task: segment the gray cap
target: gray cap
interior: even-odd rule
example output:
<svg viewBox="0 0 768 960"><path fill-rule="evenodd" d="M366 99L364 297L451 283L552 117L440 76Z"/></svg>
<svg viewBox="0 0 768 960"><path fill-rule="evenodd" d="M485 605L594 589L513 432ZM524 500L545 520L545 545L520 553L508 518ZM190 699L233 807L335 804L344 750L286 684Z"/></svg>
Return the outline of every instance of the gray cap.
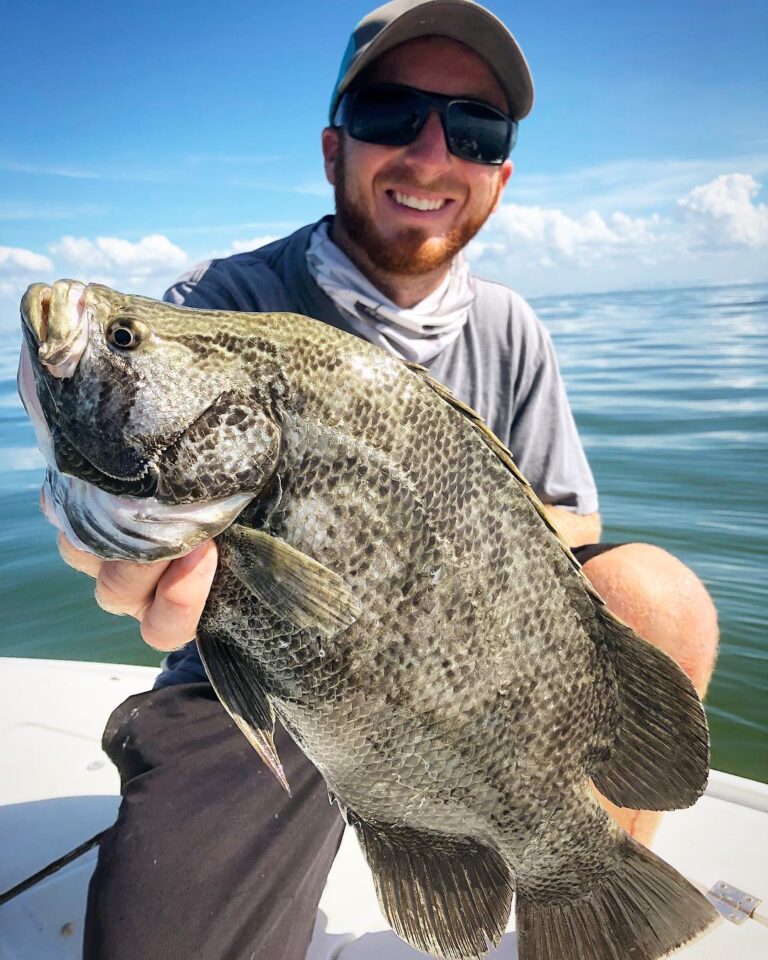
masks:
<svg viewBox="0 0 768 960"><path fill-rule="evenodd" d="M529 69L523 54L515 39L503 23L489 11L471 0L391 0L368 14L359 22L351 37L343 58L331 101L330 120L332 124L341 97L363 70L385 52L409 40L426 36L442 36L457 40L475 51L494 72L506 96L511 117L519 121L530 112L533 102L533 85Z"/></svg>

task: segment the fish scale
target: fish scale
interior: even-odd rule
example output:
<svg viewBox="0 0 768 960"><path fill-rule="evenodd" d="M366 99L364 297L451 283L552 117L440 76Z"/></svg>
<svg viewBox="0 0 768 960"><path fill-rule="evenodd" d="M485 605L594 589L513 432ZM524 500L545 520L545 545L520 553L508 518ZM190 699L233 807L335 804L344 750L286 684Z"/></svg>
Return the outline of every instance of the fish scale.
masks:
<svg viewBox="0 0 768 960"><path fill-rule="evenodd" d="M183 554L204 536L218 535L221 562L198 631L198 645L215 690L251 743L286 787L271 733L277 716L318 769L362 844L385 915L397 933L419 949L447 960L479 959L503 936L515 891L520 960L656 959L702 931L715 917L710 904L675 871L625 835L597 803L590 781L617 804L659 809L690 805L704 789L708 761L706 723L696 693L678 666L610 615L551 526L508 451L476 414L424 372L334 328L294 315L251 315L179 308L89 285L79 296L63 281L53 287L33 286L22 301L26 346L36 388L21 391L45 448L54 447L59 489L70 490L69 474L87 481L62 500L60 522L95 553L143 560ZM146 504L147 546L110 519L110 495L117 511L136 496ZM206 525L191 533L170 521L177 506L206 508ZM106 508L85 520L89 484L107 491ZM129 350L111 336L116 322L131 333ZM151 524L170 528L160 548L150 536ZM43 323L44 310L58 309L55 325Z"/></svg>

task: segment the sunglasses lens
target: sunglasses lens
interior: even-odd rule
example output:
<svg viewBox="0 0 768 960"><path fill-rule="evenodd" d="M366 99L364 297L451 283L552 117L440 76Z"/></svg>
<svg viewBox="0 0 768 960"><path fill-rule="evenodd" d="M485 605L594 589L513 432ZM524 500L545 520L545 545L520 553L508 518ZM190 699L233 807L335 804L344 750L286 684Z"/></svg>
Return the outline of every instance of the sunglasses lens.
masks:
<svg viewBox="0 0 768 960"><path fill-rule="evenodd" d="M424 122L425 112L420 98L400 89L377 88L373 87L359 90L354 96L346 123L350 135L355 139L365 142L391 146L400 146L412 143Z"/></svg>
<svg viewBox="0 0 768 960"><path fill-rule="evenodd" d="M516 124L501 112L479 101L456 99L395 85L381 85L359 89L343 100L343 124L354 139L369 143L390 146L404 146L413 142L421 130L430 111L435 110L441 113L449 150L458 157L483 164L502 164L513 146Z"/></svg>
<svg viewBox="0 0 768 960"><path fill-rule="evenodd" d="M480 103L468 101L455 101L449 104L446 113L446 126L449 149L458 156L476 162L487 164L500 164L507 158L512 142L513 122L502 114Z"/></svg>

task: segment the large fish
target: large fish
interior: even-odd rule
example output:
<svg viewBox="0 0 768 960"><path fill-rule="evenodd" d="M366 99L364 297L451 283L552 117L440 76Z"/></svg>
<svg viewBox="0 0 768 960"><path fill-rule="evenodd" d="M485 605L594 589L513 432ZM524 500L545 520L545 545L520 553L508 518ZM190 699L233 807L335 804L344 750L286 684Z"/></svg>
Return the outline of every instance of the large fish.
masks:
<svg viewBox="0 0 768 960"><path fill-rule="evenodd" d="M278 778L285 780L271 735L278 716L321 773L364 849L384 913L398 934L423 952L454 960L482 957L503 935L515 893L520 960L654 960L695 936L716 917L710 904L677 872L624 833L596 803L589 780L616 805L661 810L688 806L702 793L707 777L708 739L703 709L690 682L671 660L610 615L545 517L508 451L475 414L424 372L334 328L297 315L196 311L71 281L29 287L22 303L25 343L20 370L21 393L49 462L45 496L52 516L72 540L102 557L147 560L181 555L216 534L222 559L197 637L216 694Z"/></svg>

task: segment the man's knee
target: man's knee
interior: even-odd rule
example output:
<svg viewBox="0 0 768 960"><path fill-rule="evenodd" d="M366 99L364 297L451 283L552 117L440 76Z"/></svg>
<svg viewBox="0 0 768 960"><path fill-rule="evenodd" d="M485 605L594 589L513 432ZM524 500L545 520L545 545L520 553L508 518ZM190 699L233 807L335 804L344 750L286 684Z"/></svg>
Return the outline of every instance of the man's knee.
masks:
<svg viewBox="0 0 768 960"><path fill-rule="evenodd" d="M700 694L704 694L714 665L718 639L717 614L713 603L701 581L686 565L663 549L645 543L629 543L596 556L585 564L584 571L611 610L644 638L662 649L680 665L692 680Z"/></svg>

